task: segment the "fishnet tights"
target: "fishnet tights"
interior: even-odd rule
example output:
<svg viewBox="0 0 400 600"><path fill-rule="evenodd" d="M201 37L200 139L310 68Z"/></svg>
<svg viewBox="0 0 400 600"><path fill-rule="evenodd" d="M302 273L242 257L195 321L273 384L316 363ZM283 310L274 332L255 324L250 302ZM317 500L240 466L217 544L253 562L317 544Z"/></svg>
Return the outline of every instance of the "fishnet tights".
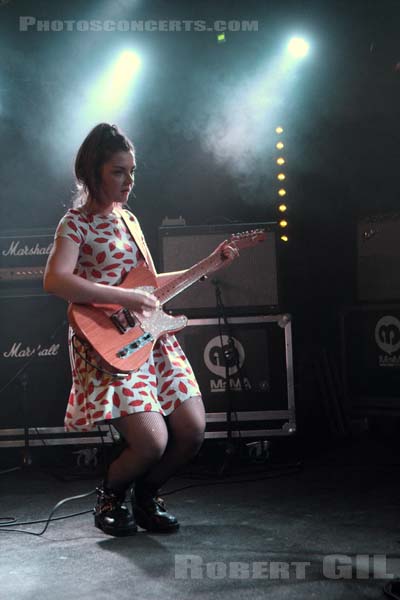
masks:
<svg viewBox="0 0 400 600"><path fill-rule="evenodd" d="M112 489L117 491L126 489L138 476L151 488L158 489L182 466L195 456L200 448L204 437L205 423L205 414L203 402L200 397L192 397L179 406L169 417L165 418L159 413L153 412L138 413L120 418L113 424L126 442L127 446L109 468L107 476L107 485Z"/></svg>

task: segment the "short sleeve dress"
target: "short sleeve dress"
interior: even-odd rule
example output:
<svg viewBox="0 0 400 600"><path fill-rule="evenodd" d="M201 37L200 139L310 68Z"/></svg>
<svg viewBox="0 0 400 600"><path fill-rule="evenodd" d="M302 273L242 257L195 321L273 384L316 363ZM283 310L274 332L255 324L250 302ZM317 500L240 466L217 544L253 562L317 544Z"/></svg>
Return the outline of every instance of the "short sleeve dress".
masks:
<svg viewBox="0 0 400 600"><path fill-rule="evenodd" d="M191 397L200 395L199 387L190 364L174 335L166 334L159 338L149 358L140 369L121 378L105 374L101 369L94 353L88 346L77 339L70 329L69 344L72 379L72 386L65 416L65 429L71 431L91 431L101 423L137 412L152 411L168 416L183 402ZM88 215L79 209L70 209L59 222L54 238L67 237L79 246L79 256L74 273L87 280L108 285L119 285L130 270L146 261L134 241L121 216L114 212L107 215Z"/></svg>

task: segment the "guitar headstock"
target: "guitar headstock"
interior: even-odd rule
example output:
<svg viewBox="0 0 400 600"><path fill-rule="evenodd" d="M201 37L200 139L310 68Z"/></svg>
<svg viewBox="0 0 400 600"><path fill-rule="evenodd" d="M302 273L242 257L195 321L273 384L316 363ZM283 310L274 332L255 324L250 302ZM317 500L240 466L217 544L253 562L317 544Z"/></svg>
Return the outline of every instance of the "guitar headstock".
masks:
<svg viewBox="0 0 400 600"><path fill-rule="evenodd" d="M228 242L230 245L232 244L239 249L250 247L254 246L261 242L265 241L267 235L265 230L259 229L248 231L231 235Z"/></svg>

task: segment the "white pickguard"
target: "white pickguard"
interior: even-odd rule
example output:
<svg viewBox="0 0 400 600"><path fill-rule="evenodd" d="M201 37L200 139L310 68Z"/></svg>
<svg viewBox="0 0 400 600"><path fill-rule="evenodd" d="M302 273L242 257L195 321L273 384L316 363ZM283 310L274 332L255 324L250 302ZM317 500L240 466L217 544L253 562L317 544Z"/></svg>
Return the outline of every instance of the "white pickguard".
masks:
<svg viewBox="0 0 400 600"><path fill-rule="evenodd" d="M160 307L152 312L151 316L148 317L135 313L135 316L141 327L144 331L151 334L154 339L156 339L160 336L165 333L176 331L182 329L187 325L188 319L184 315L176 316L169 315ZM136 289L151 293L155 292L155 288L148 286L144 286Z"/></svg>

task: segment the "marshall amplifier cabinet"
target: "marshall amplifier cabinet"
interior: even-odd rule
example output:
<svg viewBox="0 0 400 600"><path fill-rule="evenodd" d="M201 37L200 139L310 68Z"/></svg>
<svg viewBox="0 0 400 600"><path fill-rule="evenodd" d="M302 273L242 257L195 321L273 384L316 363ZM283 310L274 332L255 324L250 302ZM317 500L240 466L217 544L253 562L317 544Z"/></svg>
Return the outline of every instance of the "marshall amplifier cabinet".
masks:
<svg viewBox="0 0 400 600"><path fill-rule="evenodd" d="M54 230L30 230L4 231L0 232L0 296L19 294L23 292L28 296L34 289L36 293L42 293L42 282L45 265L53 244Z"/></svg>
<svg viewBox="0 0 400 600"><path fill-rule="evenodd" d="M0 319L1 325L0 352L0 427L20 427L26 424L33 427L46 426L62 426L71 381L68 356L67 335L66 302L51 296L19 296L0 298Z"/></svg>
<svg viewBox="0 0 400 600"><path fill-rule="evenodd" d="M400 304L395 305L370 305L351 307L345 310L342 315L342 349L344 381L348 400L352 411L359 414L392 414L400 415Z"/></svg>
<svg viewBox="0 0 400 600"><path fill-rule="evenodd" d="M179 226L159 228L159 238L161 265L161 271L175 271L190 267L213 251L219 243L228 238L231 234L258 229L267 230L266 240L253 247L243 249L238 260L234 261L227 269L222 269L209 276L206 280L195 284L170 301L165 307L173 312L182 312L192 317L205 317L218 316L217 303L217 293L221 294L222 301L229 314L270 314L278 311L279 299L278 287L277 244L276 223L236 223L232 225L216 225L204 227L193 227Z"/></svg>
<svg viewBox="0 0 400 600"><path fill-rule="evenodd" d="M98 431L87 433L65 433L63 425L64 415L68 399L71 381L67 342L67 333L66 302L49 295L28 295L25 291L20 295L0 297L0 447L20 447L25 445L27 432L30 446L74 445L78 446L99 444L101 440ZM110 442L109 429L105 428L101 436L106 443Z"/></svg>
<svg viewBox="0 0 400 600"><path fill-rule="evenodd" d="M357 245L358 251L358 300L366 303L383 302L400 302L400 213L395 214L391 214L371 216L359 221L357 233L358 239Z"/></svg>
<svg viewBox="0 0 400 600"><path fill-rule="evenodd" d="M229 317L229 332L223 324L220 328L218 319L190 319L187 327L176 335L192 365L202 392L207 415L206 438L223 438L227 436L228 410L231 406L231 427L233 436L242 438L251 437L288 436L296 431L291 330L290 315L263 316ZM227 387L227 369L229 374L229 386Z"/></svg>

